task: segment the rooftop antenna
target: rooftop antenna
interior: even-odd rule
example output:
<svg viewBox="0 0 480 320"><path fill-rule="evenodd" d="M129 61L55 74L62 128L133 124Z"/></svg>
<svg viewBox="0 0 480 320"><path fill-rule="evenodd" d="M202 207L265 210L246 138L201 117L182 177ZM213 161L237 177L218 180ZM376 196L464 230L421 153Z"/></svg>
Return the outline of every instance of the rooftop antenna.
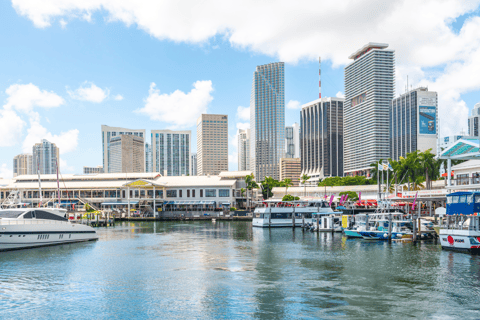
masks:
<svg viewBox="0 0 480 320"><path fill-rule="evenodd" d="M319 99L323 98L321 96L321 58L319 55Z"/></svg>

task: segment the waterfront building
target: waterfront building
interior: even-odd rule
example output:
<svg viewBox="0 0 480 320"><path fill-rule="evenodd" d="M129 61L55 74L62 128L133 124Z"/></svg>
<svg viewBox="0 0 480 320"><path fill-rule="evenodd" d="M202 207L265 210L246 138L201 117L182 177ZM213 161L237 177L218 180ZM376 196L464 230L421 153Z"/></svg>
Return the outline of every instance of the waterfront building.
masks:
<svg viewBox="0 0 480 320"><path fill-rule="evenodd" d="M165 176L178 176L190 174L190 160L191 138L191 131L153 130L151 131L152 149L152 154L153 172L159 172Z"/></svg>
<svg viewBox="0 0 480 320"><path fill-rule="evenodd" d="M191 156L190 175L193 176L197 176L197 153L192 153Z"/></svg>
<svg viewBox="0 0 480 320"><path fill-rule="evenodd" d="M354 61L345 67L344 139L344 175L369 175L371 169L370 164L381 159L388 159L390 155L389 130L389 116L395 88L395 69L394 50L387 50L388 45L380 43L369 43L348 57Z"/></svg>
<svg viewBox="0 0 480 320"><path fill-rule="evenodd" d="M28 175L32 174L32 154L22 154L15 156L13 159L13 176L15 177L19 175Z"/></svg>
<svg viewBox="0 0 480 320"><path fill-rule="evenodd" d="M148 143L145 143L145 172L153 172L152 157L153 159L152 149L152 145Z"/></svg>
<svg viewBox="0 0 480 320"><path fill-rule="evenodd" d="M280 160L280 181L283 181L285 179L289 179L292 181L292 185L295 186L299 186L301 173L301 159L299 158L283 158L281 159Z"/></svg>
<svg viewBox="0 0 480 320"><path fill-rule="evenodd" d="M299 158L300 156L300 142L299 129L300 127L298 123L294 123L292 126L286 126L285 131L285 157L288 158Z"/></svg>
<svg viewBox="0 0 480 320"><path fill-rule="evenodd" d="M302 106L300 113L300 124L301 128L300 141L301 165L301 173L310 176L309 183L317 183L326 177L343 176L344 156L344 98L321 98L313 101Z"/></svg>
<svg viewBox="0 0 480 320"><path fill-rule="evenodd" d="M250 142L251 146L250 155L250 166L255 176L257 181L262 181L267 175L275 179L279 179L279 167L280 159L284 158L285 150L285 119L284 66L284 62L278 62L259 66L256 67L253 77L250 105L250 125L251 135Z"/></svg>
<svg viewBox="0 0 480 320"><path fill-rule="evenodd" d="M117 137L121 135L131 135L139 137L145 139L145 129L129 129L118 127L111 127L104 125L101 126L102 138L102 145L103 167L106 173L110 172L110 142L113 137Z"/></svg>
<svg viewBox="0 0 480 320"><path fill-rule="evenodd" d="M250 170L250 129L239 129L238 136L238 170L241 171Z"/></svg>
<svg viewBox="0 0 480 320"><path fill-rule="evenodd" d="M95 174L104 173L103 166L91 167L84 166L83 169L83 173L86 174Z"/></svg>
<svg viewBox="0 0 480 320"><path fill-rule="evenodd" d="M477 137L479 136L479 132L480 112L480 103L477 103L471 112L471 116L469 116L468 121L468 135Z"/></svg>
<svg viewBox="0 0 480 320"><path fill-rule="evenodd" d="M458 140L462 139L463 138L474 138L470 136L468 136L465 132L461 132L460 134L450 136L442 137L444 138L440 140L440 150L444 150L444 149L448 148Z"/></svg>
<svg viewBox="0 0 480 320"><path fill-rule="evenodd" d="M422 152L432 148L432 153L436 154L437 150L437 129L438 109L437 111L438 102L437 93L430 91L425 87L421 87L410 91L393 100L391 105L390 120L390 149L391 153L390 157L394 160L398 161L400 157L406 157L407 154L417 150Z"/></svg>
<svg viewBox="0 0 480 320"><path fill-rule="evenodd" d="M121 136L116 136L110 139L110 155L109 160L111 173L130 173L145 172L145 151L144 138L142 137L131 135L119 135Z"/></svg>
<svg viewBox="0 0 480 320"><path fill-rule="evenodd" d="M38 172L41 174L56 174L57 168L59 165L60 158L59 157L59 149L55 144L43 139L41 143L38 143L33 146L32 159L32 173L34 174Z"/></svg>
<svg viewBox="0 0 480 320"><path fill-rule="evenodd" d="M228 115L208 114L202 114L197 120L197 173L199 176L206 175L217 175L223 171L228 171Z"/></svg>

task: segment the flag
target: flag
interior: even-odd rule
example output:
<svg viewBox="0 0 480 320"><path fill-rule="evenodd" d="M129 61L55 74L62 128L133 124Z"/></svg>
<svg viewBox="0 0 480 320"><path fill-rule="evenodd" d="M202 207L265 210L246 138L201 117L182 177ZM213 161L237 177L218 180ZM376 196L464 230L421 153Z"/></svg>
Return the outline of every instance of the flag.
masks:
<svg viewBox="0 0 480 320"><path fill-rule="evenodd" d="M329 206L331 206L334 196L333 194L330 199Z"/></svg>
<svg viewBox="0 0 480 320"><path fill-rule="evenodd" d="M384 163L382 163L383 169L383 171L387 171L389 168L388 169L388 164Z"/></svg>
<svg viewBox="0 0 480 320"><path fill-rule="evenodd" d="M361 202L361 192L359 192L359 202Z"/></svg>
<svg viewBox="0 0 480 320"><path fill-rule="evenodd" d="M384 169L383 168L383 164L379 163L378 164L378 171L383 171Z"/></svg>
<svg viewBox="0 0 480 320"><path fill-rule="evenodd" d="M388 170L393 171L393 168L389 162L388 165Z"/></svg>
<svg viewBox="0 0 480 320"><path fill-rule="evenodd" d="M416 193L414 201L412 207L412 211L415 210L415 206L418 193L418 190L417 193Z"/></svg>

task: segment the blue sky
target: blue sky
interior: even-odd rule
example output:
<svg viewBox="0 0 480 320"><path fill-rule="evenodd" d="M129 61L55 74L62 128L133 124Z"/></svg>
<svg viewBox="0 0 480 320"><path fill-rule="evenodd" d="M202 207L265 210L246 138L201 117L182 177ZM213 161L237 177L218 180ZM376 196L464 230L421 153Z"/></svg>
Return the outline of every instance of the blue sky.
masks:
<svg viewBox="0 0 480 320"><path fill-rule="evenodd" d="M72 0L35 2L16 0L0 2L1 49L0 96L4 110L0 115L0 134L0 177L11 175L13 156L27 150L30 144L44 137L60 141L63 173L81 173L83 166L102 165L100 128L102 124L145 130L172 128L191 130L195 141L195 126L191 123L201 109L211 113L225 113L229 115L230 155L230 170L237 169L235 138L238 126L245 126L246 120L237 117L238 106L249 107L252 74L257 65L278 61L286 61L285 82L286 104L292 100L305 103L318 98L318 53L322 53L322 96L333 96L343 92L343 71L348 55L369 41L386 42L397 52L397 88L401 88L407 74L415 85L429 85L430 90L449 90L440 100L440 116L446 118L443 134L450 134L466 128L466 114L480 99L478 73L474 73L480 62L472 57L480 53L480 40L469 34L479 31L478 2L469 6L447 3L437 14L444 14L442 22L433 17L431 24L421 25L431 37L437 35L442 41L423 41L428 35L417 35L418 39L404 40L392 30L382 31L382 20L374 21L377 31L364 32L353 41L348 40L359 30L328 30L320 24L317 32L298 19L279 21L257 25L253 31L250 25L220 12L212 16L192 15L187 19L175 9L166 9L148 1L118 1L118 7L110 8L107 0L92 1L91 6ZM449 48L438 47L438 42L469 43L468 50L448 52ZM399 1L403 6L385 8L392 20L413 4L408 1ZM199 89L197 94L188 95L197 81L211 81L212 91ZM299 107L286 110L286 125L299 121ZM152 82L159 92L152 92L158 99L151 103L145 113L135 112L146 107ZM298 2L299 13L316 20L307 3ZM470 69L472 80L460 83L454 79L468 77ZM149 19L147 13L157 11L159 19ZM215 5L214 1L205 1L203 10ZM442 50L432 61L427 55ZM375 1L366 1L366 6L376 7ZM408 45L418 45L418 50L409 49ZM290 9L285 7L282 14L289 15ZM338 13L349 17L352 13L345 11ZM4 132L8 130L16 134L10 137ZM370 30L368 24L357 28ZM276 32L285 25L290 28ZM244 6L255 6L254 1ZM407 39L410 31L405 30Z"/></svg>

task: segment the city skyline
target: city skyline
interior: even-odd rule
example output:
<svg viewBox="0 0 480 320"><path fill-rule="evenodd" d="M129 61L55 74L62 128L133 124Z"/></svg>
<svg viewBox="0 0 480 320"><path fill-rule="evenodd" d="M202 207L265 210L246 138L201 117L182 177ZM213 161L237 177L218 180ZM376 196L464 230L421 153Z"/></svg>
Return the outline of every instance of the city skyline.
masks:
<svg viewBox="0 0 480 320"><path fill-rule="evenodd" d="M378 31L380 26L390 27L382 16L403 18L407 3L396 9L387 6L375 14L378 19L365 19L366 24L375 23L376 28L361 27L364 32L353 37L344 29L314 34L310 29L322 30L321 19L315 19L319 24L307 28L289 20L289 24L301 27L295 35L275 36L276 44L270 48L264 44L272 41L267 38L258 42L242 42L240 34L255 36L253 32L239 25L230 25L232 34L228 35L220 28L213 28L214 34L203 34L196 39L187 27L179 38L155 25L146 25L140 16L136 22L127 26L123 16L108 20L116 14L107 4L102 13L96 5L88 8L71 4L55 12L56 4L52 3L41 10L26 2L0 3L0 18L16 30L15 34L7 32L0 35L0 41L10 49L0 53L4 66L0 81L0 95L2 103L0 114L1 136L0 177L13 177L12 157L27 152L36 143L44 138L57 144L60 150L60 166L63 173L81 173L84 166L95 167L102 164L102 145L97 128L102 124L127 128L192 130L192 140L196 141L194 120L200 113L229 115L229 170L235 170L238 164L237 131L248 127L251 80L251 71L256 65L285 61L285 118L287 127L299 121L300 106L318 97L318 56L322 55L322 95L334 97L344 95L343 69L347 63L348 54L370 41L387 42L396 53L395 97L403 94L406 85L416 87L424 85L439 93L439 128L441 137L450 136L467 130L468 113L480 99L480 85L472 74L479 64L478 58L479 46L467 37L478 29L478 3L465 4L457 3L453 12L447 4L437 5L436 20L430 16L423 19L421 28L414 23L400 38L387 28L388 32ZM296 41L320 39L322 33L337 32L336 36L349 44L340 48L327 41L308 41L313 45L301 46ZM352 11L344 11L333 10L336 15L348 16ZM307 13L308 5L299 2L298 9ZM446 39L441 45L432 40L442 36ZM416 10L426 10L429 4L421 4ZM366 12L355 10L355 14L362 18ZM276 29L268 26L261 26L266 31ZM275 9L286 15L287 9ZM322 17L322 12L314 12L315 16ZM86 16L72 14L76 10ZM190 152L197 151L194 143ZM452 116L445 116L452 109ZM212 19L214 26L219 20ZM208 0L204 6L211 7Z"/></svg>

